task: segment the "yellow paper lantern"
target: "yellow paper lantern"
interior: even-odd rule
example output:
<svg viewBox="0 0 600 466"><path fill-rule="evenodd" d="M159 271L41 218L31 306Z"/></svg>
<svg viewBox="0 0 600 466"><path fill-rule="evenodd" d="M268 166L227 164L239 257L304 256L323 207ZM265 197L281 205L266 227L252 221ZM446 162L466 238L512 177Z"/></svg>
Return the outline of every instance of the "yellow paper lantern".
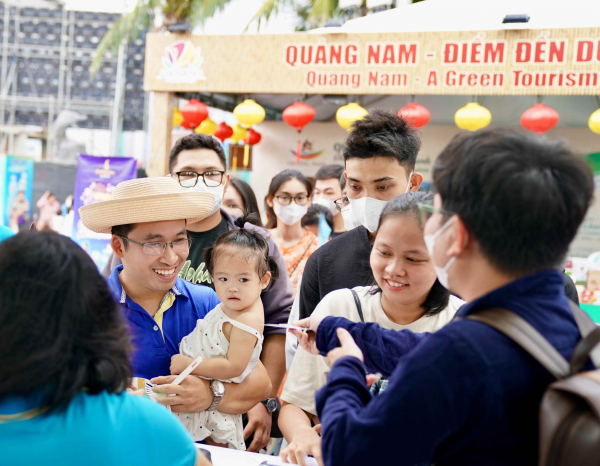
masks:
<svg viewBox="0 0 600 466"><path fill-rule="evenodd" d="M356 103L350 103L346 105L341 107L340 107L336 113L336 119L338 124L343 128L349 131L352 123L357 120L364 118L368 114L367 110L362 107Z"/></svg>
<svg viewBox="0 0 600 466"><path fill-rule="evenodd" d="M176 106L173 109L172 126L175 127L179 126L183 123L184 119L179 110Z"/></svg>
<svg viewBox="0 0 600 466"><path fill-rule="evenodd" d="M212 135L216 132L217 128L217 124L211 119L208 117L195 129L195 133L199 133L207 135Z"/></svg>
<svg viewBox="0 0 600 466"><path fill-rule="evenodd" d="M588 121L588 125L591 130L592 131L597 134L600 134L600 109L599 109L594 112L590 116Z"/></svg>
<svg viewBox="0 0 600 466"><path fill-rule="evenodd" d="M491 122L492 118L491 111L475 102L471 102L457 111L455 115L455 122L458 127L470 131L475 131L487 127Z"/></svg>
<svg viewBox="0 0 600 466"><path fill-rule="evenodd" d="M233 135L229 138L236 144L241 140L245 139L247 135L247 129L246 129L239 124L237 124L232 127L233 131Z"/></svg>
<svg viewBox="0 0 600 466"><path fill-rule="evenodd" d="M251 99L246 99L246 100L234 108L233 112L238 121L243 125L248 128L253 125L261 123L265 118L266 114L264 108Z"/></svg>

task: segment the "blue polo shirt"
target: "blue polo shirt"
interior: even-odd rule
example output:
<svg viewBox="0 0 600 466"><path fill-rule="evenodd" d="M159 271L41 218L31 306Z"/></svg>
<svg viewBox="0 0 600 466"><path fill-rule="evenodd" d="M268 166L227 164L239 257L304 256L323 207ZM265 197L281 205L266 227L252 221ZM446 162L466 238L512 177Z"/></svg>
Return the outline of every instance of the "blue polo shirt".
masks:
<svg viewBox="0 0 600 466"><path fill-rule="evenodd" d="M132 363L134 376L150 379L159 376L170 375L170 364L172 355L179 354L179 344L183 338L188 335L194 330L198 319L202 319L220 302L214 290L208 287L193 284L177 278L175 284L171 290L174 296L173 304L162 313L162 332L158 322L151 317L143 308L128 297L120 283L119 274L123 270L123 265L118 265L106 281L116 300L122 304L129 325L133 345L135 350Z"/></svg>
<svg viewBox="0 0 600 466"><path fill-rule="evenodd" d="M485 324L469 320L455 320L433 334L416 334L408 330L396 331L384 329L373 323L354 323L341 318L326 317L317 330L317 347L325 353L340 344L335 332L337 327L347 328L364 354L365 364L353 357L342 357L334 364L328 377L328 384L316 394L316 405L323 432L322 448L324 464L349 466L369 464L420 465L424 464L467 465L537 465L539 405L546 387L554 380L551 374L509 338ZM566 297L561 273L549 269L518 279L463 306L456 315L464 316L493 307L505 308L522 317L547 339L565 359L569 359L580 335ZM365 367L371 373L379 372L390 381L384 393L372 399L365 383Z"/></svg>

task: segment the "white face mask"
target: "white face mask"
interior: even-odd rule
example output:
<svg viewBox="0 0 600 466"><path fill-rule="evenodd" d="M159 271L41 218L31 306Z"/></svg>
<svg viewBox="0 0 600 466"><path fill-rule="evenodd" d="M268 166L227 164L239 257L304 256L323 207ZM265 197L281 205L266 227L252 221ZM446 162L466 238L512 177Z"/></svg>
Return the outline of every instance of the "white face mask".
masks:
<svg viewBox="0 0 600 466"><path fill-rule="evenodd" d="M434 266L435 271L439 281L447 290L449 286L449 281L448 272L450 268L456 260L458 258L455 256L451 257L444 267L436 266L433 258L435 243L436 239L445 231L449 228L449 226L453 223L455 219L453 217L451 220L447 221L445 225L440 228L437 232L431 235L424 235L424 239L429 255Z"/></svg>
<svg viewBox="0 0 600 466"><path fill-rule="evenodd" d="M209 187L205 184L201 178L198 178L196 185L193 187L182 187L182 192L204 192L208 193L213 194L214 198L214 203L213 208L211 212L208 216L213 215L221 206L223 200L224 190L224 184L214 187Z"/></svg>
<svg viewBox="0 0 600 466"><path fill-rule="evenodd" d="M346 210L342 212L345 226L348 231L361 225L368 229L371 232L375 232L378 226L382 211L389 202L368 197L364 197L359 199L349 199L350 204ZM411 186L412 172L411 172L405 193L408 192Z"/></svg>
<svg viewBox="0 0 600 466"><path fill-rule="evenodd" d="M334 201L326 199L325 199L321 197L313 199L312 203L320 205L325 207L330 211L333 216L337 215L339 212L336 207Z"/></svg>
<svg viewBox="0 0 600 466"><path fill-rule="evenodd" d="M280 205L276 200L274 203L274 211L279 221L285 224L290 226L295 224L301 220L306 214L308 209L308 204L304 206L300 206L294 202L289 205L285 206Z"/></svg>
<svg viewBox="0 0 600 466"><path fill-rule="evenodd" d="M345 226L348 231L361 225L368 229L371 232L375 232L377 229L380 217L383 210L389 201L384 201L368 197L364 197L359 199L349 199L350 204L346 210L342 212Z"/></svg>

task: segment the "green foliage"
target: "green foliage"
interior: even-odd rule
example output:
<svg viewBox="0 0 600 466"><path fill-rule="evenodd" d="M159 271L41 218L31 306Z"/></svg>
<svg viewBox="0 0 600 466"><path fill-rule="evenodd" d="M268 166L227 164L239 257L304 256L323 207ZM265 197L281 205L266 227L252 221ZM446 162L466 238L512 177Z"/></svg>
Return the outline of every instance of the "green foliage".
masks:
<svg viewBox="0 0 600 466"><path fill-rule="evenodd" d="M164 21L161 30L178 22L188 21L192 29L204 23L218 12L223 10L232 0L138 0L134 10L120 18L107 33L99 44L90 68L91 75L94 76L100 68L107 52L117 55L120 44L139 38L142 32L153 29L156 16L162 14ZM263 21L267 21L285 7L295 8L300 20L296 30L303 31L322 26L330 19L334 18L349 19L358 15L366 14L366 0L360 0L360 6L355 8L339 9L339 0L264 0L264 2L246 27L246 31L252 23L256 21L259 30Z"/></svg>
<svg viewBox="0 0 600 466"><path fill-rule="evenodd" d="M154 28L156 15L161 13L164 18L163 28L178 22L188 21L193 29L196 26L201 25L218 11L222 10L231 0L138 0L134 9L115 22L113 26L106 34L98 46L90 68L90 73L92 77L97 73L101 66L107 51L116 56L121 43L137 39L143 32Z"/></svg>

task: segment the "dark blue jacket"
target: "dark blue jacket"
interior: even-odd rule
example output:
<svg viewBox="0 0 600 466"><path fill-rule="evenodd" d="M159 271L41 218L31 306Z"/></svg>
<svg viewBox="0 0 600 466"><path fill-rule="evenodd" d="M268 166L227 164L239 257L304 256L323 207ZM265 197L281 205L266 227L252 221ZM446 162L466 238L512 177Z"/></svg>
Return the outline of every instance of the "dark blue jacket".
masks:
<svg viewBox="0 0 600 466"><path fill-rule="evenodd" d="M543 391L554 378L541 365L508 338L482 323L462 320L453 321L434 334L416 334L407 330L397 331L383 329L372 323L356 323L340 318L327 317L320 325L317 334L317 346L324 353L340 345L335 333L337 326L348 329L364 353L365 364L352 357L343 357L333 366L326 386L317 393L316 403L323 430L323 454L326 465L367 465L388 464L413 466L418 464L469 465L537 465L538 410ZM463 306L456 315L462 316L491 307L503 307L516 313L536 328L565 358L569 358L580 336L566 297L561 273L555 271L543 271L515 281ZM365 385L365 368L372 373L379 372L390 379L387 391L372 400Z"/></svg>

